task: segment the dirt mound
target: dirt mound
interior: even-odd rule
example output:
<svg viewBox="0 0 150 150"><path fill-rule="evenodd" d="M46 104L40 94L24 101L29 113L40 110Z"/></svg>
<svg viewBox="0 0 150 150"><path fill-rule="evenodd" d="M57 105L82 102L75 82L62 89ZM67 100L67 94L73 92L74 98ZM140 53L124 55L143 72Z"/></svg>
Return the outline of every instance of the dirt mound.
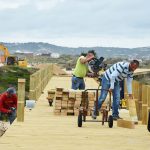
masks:
<svg viewBox="0 0 150 150"><path fill-rule="evenodd" d="M58 66L54 64L53 65L53 74L56 75L67 75L67 73Z"/></svg>

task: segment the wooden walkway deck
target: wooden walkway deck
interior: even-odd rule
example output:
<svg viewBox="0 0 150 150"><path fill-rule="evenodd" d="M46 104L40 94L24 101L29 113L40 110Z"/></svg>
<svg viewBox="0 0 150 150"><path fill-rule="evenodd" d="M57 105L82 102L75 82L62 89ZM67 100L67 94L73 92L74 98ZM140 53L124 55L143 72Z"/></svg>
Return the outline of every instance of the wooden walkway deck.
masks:
<svg viewBox="0 0 150 150"><path fill-rule="evenodd" d="M77 149L86 150L145 150L150 150L150 134L147 130L145 125L137 125L135 129L129 129L121 128L117 127L115 122L113 129L108 128L107 124L103 126L99 123L85 123L81 129L77 127L77 116L53 116L53 108L50 108L46 99L47 95L47 90L52 89L58 86L59 87L70 88L71 84L71 80L70 77L53 77L45 89L44 92L36 103L36 107L31 111L27 110L25 112L25 122L19 123L15 121L7 131L4 136L0 138L0 150L79 150ZM86 79L87 84L87 88L90 87L97 88L96 82L92 79ZM121 112L121 116L128 117L126 111L125 113Z"/></svg>

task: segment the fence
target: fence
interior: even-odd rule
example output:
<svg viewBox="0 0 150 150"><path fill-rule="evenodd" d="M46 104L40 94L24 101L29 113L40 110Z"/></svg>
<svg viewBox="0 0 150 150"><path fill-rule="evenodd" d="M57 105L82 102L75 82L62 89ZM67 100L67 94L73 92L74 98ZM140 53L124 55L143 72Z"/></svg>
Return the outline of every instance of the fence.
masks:
<svg viewBox="0 0 150 150"><path fill-rule="evenodd" d="M143 124L147 124L148 120L148 113L150 110L150 85L145 85L139 82L134 80L132 86L134 99L135 99L137 114L138 120L143 122L141 123ZM127 92L126 91L126 87L125 90L125 96Z"/></svg>
<svg viewBox="0 0 150 150"><path fill-rule="evenodd" d="M36 72L30 76L30 84L29 97L30 99L37 100L40 96L43 91L43 90L52 76L53 76L53 64L50 64L46 66Z"/></svg>

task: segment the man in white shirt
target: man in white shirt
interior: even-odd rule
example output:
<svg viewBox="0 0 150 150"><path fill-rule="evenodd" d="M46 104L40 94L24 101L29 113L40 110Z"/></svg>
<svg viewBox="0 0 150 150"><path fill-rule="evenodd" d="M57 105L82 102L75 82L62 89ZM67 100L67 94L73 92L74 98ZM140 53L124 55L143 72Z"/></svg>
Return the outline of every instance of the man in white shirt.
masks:
<svg viewBox="0 0 150 150"><path fill-rule="evenodd" d="M119 109L120 99L120 87L119 82L126 78L127 80L127 88L129 96L132 100L133 97L132 92L132 87L133 73L139 66L139 61L135 60L134 60L129 63L130 62L119 62L115 64L105 71L104 75L102 79L102 88L100 96L98 100L98 111L101 108L102 104L105 100L109 90L111 92L113 93L113 100L112 111L112 115L114 120L120 119L119 114L118 107ZM91 118L96 119L96 111L94 106L94 111Z"/></svg>

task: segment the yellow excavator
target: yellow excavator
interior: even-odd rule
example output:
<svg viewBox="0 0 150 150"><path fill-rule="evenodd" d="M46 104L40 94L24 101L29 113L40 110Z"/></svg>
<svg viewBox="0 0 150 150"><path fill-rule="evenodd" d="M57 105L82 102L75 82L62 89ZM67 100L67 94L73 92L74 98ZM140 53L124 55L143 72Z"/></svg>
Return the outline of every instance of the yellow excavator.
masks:
<svg viewBox="0 0 150 150"><path fill-rule="evenodd" d="M2 53L4 54L0 55L0 62L2 63L6 63L8 65L17 65L21 67L27 67L27 60L24 58L19 58L16 56L10 55L9 51L8 51L7 47L6 47L2 44L0 44L0 51L4 52Z"/></svg>

